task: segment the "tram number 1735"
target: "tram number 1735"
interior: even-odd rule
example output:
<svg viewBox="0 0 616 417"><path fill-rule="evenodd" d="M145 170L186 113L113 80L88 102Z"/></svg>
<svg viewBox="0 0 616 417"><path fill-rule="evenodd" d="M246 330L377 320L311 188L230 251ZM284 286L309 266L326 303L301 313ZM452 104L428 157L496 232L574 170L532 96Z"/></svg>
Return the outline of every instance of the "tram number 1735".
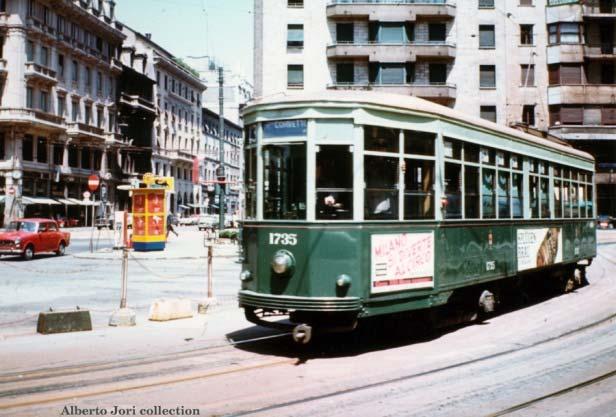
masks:
<svg viewBox="0 0 616 417"><path fill-rule="evenodd" d="M283 233L269 233L269 245L280 245L295 246L297 243L297 234Z"/></svg>

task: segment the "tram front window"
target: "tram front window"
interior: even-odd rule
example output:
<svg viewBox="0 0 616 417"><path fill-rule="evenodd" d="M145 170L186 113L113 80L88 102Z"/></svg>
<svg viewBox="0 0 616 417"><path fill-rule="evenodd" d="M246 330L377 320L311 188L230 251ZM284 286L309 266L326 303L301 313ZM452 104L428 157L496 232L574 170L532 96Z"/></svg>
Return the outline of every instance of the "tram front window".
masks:
<svg viewBox="0 0 616 417"><path fill-rule="evenodd" d="M316 219L347 220L353 218L353 161L351 149L348 145L328 145L326 146L320 145L316 155Z"/></svg>
<svg viewBox="0 0 616 417"><path fill-rule="evenodd" d="M265 219L304 220L306 216L306 144L284 144L263 146L263 168L264 172L263 197L264 204L263 215Z"/></svg>
<svg viewBox="0 0 616 417"><path fill-rule="evenodd" d="M375 156L365 156L364 163L366 189L365 200L365 220L398 220L398 158Z"/></svg>

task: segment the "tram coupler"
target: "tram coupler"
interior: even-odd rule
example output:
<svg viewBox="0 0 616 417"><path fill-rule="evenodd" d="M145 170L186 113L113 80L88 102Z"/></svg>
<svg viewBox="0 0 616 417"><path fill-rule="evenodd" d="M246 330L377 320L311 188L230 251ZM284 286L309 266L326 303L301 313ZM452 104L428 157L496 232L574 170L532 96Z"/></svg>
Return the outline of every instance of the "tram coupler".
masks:
<svg viewBox="0 0 616 417"><path fill-rule="evenodd" d="M308 344L312 338L312 327L306 324L301 324L294 327L292 333L293 340L297 343L302 344Z"/></svg>

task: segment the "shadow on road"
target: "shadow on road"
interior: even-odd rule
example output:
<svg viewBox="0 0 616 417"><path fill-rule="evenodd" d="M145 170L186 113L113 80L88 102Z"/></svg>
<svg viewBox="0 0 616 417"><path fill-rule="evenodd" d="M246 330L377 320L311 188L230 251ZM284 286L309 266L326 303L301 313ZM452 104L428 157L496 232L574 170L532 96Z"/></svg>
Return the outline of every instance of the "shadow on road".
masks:
<svg viewBox="0 0 616 417"><path fill-rule="evenodd" d="M429 342L467 326L478 325L489 327L490 323L488 319L495 316L506 314L544 302L554 297L563 296L561 289L552 286L527 284L510 290L498 304L497 312L489 316L479 316L470 321L466 312L466 320L459 320L462 313L457 309L449 307L381 316L360 320L358 327L351 333L326 334L315 332L309 344L303 345L294 342L290 334L276 330L255 326L249 327L227 334L229 340L247 342L237 344L235 348L265 355L298 358L298 366L312 359L343 357L360 355L364 353ZM279 334L285 334L279 337L270 337Z"/></svg>

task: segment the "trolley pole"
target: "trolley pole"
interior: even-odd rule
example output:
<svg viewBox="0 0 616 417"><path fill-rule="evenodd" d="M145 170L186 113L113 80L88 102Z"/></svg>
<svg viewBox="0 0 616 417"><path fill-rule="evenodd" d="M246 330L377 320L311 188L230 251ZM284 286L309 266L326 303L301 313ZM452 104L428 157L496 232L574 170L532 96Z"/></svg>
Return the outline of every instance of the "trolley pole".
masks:
<svg viewBox="0 0 616 417"><path fill-rule="evenodd" d="M125 309L127 302L127 290L128 268L128 248L124 247L122 249L122 275L121 290L121 294L120 309Z"/></svg>
<svg viewBox="0 0 616 417"><path fill-rule="evenodd" d="M111 314L109 321L109 326L127 327L136 325L136 313L134 310L127 308L127 295L128 273L128 265L129 249L127 245L127 215L125 212L123 230L122 258L121 275L121 292L120 307Z"/></svg>
<svg viewBox="0 0 616 417"><path fill-rule="evenodd" d="M207 290L207 297L198 304L198 314L206 314L209 308L217 304L217 300L213 296L213 244L216 238L216 233L213 225L210 229L205 231L204 238L204 245L207 249L207 280L206 284Z"/></svg>
<svg viewBox="0 0 616 417"><path fill-rule="evenodd" d="M219 132L218 130L219 138L219 167L217 171L219 204L219 229L224 230L224 219L226 206L225 201L226 188L224 148L224 132L225 128L224 117L224 79L223 68L221 65L218 69L219 79L218 78L219 86Z"/></svg>
<svg viewBox="0 0 616 417"><path fill-rule="evenodd" d="M213 288L212 290L213 283L212 279L213 259L213 249L212 245L208 245L207 265L207 295L208 299L212 299L213 295Z"/></svg>

